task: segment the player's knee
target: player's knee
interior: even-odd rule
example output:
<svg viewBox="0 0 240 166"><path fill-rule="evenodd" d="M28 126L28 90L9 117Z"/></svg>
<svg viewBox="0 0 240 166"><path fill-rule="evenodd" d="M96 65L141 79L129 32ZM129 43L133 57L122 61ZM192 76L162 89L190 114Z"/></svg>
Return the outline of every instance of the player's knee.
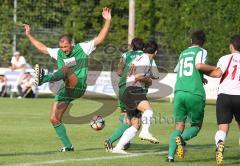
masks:
<svg viewBox="0 0 240 166"><path fill-rule="evenodd" d="M184 122L177 122L176 125L176 129L182 132L184 130L185 126Z"/></svg>
<svg viewBox="0 0 240 166"><path fill-rule="evenodd" d="M137 129L138 131L141 125L140 122L141 121L137 118L133 118L131 121L131 125Z"/></svg>
<svg viewBox="0 0 240 166"><path fill-rule="evenodd" d="M136 128L138 130L139 130L141 125L139 124L132 124L132 126Z"/></svg>
<svg viewBox="0 0 240 166"><path fill-rule="evenodd" d="M50 118L50 122L54 125L56 125L60 122L55 116L51 116Z"/></svg>

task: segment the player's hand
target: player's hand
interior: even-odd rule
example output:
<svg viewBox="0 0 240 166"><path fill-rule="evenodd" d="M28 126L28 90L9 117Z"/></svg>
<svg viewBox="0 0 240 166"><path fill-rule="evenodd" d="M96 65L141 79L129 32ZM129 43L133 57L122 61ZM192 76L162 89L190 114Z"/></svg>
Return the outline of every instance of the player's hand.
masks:
<svg viewBox="0 0 240 166"><path fill-rule="evenodd" d="M145 82L145 84L146 88L150 87L152 84L152 79L148 78Z"/></svg>
<svg viewBox="0 0 240 166"><path fill-rule="evenodd" d="M105 20L111 20L111 9L110 9L106 7L104 9L103 7L102 15Z"/></svg>
<svg viewBox="0 0 240 166"><path fill-rule="evenodd" d="M25 32L26 35L30 35L31 34L31 30L29 25L28 24L24 24Z"/></svg>
<svg viewBox="0 0 240 166"><path fill-rule="evenodd" d="M203 77L202 81L204 85L208 84L208 80L204 78Z"/></svg>

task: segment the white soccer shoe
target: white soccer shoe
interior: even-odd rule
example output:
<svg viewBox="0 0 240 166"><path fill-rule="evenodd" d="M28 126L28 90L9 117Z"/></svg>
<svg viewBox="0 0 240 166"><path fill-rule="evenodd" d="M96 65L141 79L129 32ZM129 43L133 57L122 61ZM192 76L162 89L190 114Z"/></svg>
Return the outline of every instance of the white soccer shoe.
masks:
<svg viewBox="0 0 240 166"><path fill-rule="evenodd" d="M159 142L160 141L156 138L152 136L153 135L149 133L145 133L141 132L139 135L139 137L141 140L145 140L151 142L149 143L158 144Z"/></svg>
<svg viewBox="0 0 240 166"><path fill-rule="evenodd" d="M113 148L111 152L113 153L122 154L130 154L125 151L121 149Z"/></svg>

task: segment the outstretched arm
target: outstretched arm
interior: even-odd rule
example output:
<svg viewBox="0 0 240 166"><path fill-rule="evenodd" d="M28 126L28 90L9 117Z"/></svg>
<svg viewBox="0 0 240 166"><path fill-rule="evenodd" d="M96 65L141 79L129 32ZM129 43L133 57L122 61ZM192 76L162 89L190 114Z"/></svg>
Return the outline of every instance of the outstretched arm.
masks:
<svg viewBox="0 0 240 166"><path fill-rule="evenodd" d="M199 70L200 70L205 74L211 77L216 78L220 78L222 75L223 74L220 68L218 67L213 66L206 64L196 64L196 68Z"/></svg>
<svg viewBox="0 0 240 166"><path fill-rule="evenodd" d="M103 7L102 15L105 21L104 25L97 37L94 40L94 45L96 46L100 44L105 38L108 32L110 26L111 18L111 9L110 9L106 7L104 9Z"/></svg>
<svg viewBox="0 0 240 166"><path fill-rule="evenodd" d="M212 65L197 63L199 64L194 65L197 67L195 68L203 72L204 74L209 75L209 73L210 73L217 68L214 66L210 66Z"/></svg>
<svg viewBox="0 0 240 166"><path fill-rule="evenodd" d="M216 78L218 78L222 77L223 73L221 69L219 67L215 69L211 72L210 72L208 76Z"/></svg>
<svg viewBox="0 0 240 166"><path fill-rule="evenodd" d="M48 54L47 47L48 46L46 46L41 42L34 38L31 34L31 30L29 25L28 24L24 24L25 32L26 35L32 44L33 45L41 52L44 54Z"/></svg>

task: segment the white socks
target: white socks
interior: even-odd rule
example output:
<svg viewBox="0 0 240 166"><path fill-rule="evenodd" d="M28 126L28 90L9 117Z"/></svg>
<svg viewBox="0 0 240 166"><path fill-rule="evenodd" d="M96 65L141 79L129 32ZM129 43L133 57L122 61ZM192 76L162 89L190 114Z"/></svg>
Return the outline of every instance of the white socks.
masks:
<svg viewBox="0 0 240 166"><path fill-rule="evenodd" d="M222 130L218 130L215 135L215 143L217 147L217 145L220 139L221 140L224 142L226 138L227 134L223 131Z"/></svg>
<svg viewBox="0 0 240 166"><path fill-rule="evenodd" d="M145 110L142 115L142 119L141 117L142 123L142 128L141 133L149 133L149 130L151 123L153 115L153 111L151 110Z"/></svg>
<svg viewBox="0 0 240 166"><path fill-rule="evenodd" d="M119 141L115 148L118 149L123 149L124 146L133 139L136 134L137 130L135 127L132 126L130 127L126 130L125 131Z"/></svg>

